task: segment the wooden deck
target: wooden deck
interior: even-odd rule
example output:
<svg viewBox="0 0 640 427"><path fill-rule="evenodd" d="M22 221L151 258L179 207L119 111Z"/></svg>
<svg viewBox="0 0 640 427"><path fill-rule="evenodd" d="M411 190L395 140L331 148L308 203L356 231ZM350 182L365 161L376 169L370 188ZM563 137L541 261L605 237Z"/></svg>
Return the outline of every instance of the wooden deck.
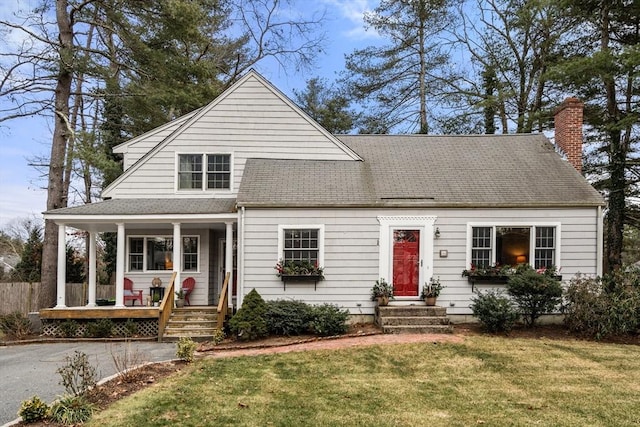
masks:
<svg viewBox="0 0 640 427"><path fill-rule="evenodd" d="M136 306L121 308L117 308L110 306L105 306L101 307L77 307L59 308L43 309L39 311L41 319L99 319L103 318L118 319L123 319L134 318L139 319L146 318L151 319L159 317L160 311L159 307L136 307Z"/></svg>

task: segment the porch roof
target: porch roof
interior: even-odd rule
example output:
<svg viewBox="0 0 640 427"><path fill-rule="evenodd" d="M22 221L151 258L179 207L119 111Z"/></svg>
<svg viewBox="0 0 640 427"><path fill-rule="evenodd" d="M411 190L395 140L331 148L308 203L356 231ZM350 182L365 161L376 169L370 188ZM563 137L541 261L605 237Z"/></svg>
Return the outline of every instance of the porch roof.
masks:
<svg viewBox="0 0 640 427"><path fill-rule="evenodd" d="M157 199L113 199L72 207L63 208L47 211L45 215L52 216L117 215L172 215L195 214L219 214L236 212L235 204L236 198L161 198Z"/></svg>
<svg viewBox="0 0 640 427"><path fill-rule="evenodd" d="M573 167L558 155L547 138L540 134L506 135L429 136L423 135L338 135L339 139L362 157L364 161L326 161L249 159L238 195L238 205L250 207L460 207L470 208L485 207L571 207L603 205L603 199Z"/></svg>

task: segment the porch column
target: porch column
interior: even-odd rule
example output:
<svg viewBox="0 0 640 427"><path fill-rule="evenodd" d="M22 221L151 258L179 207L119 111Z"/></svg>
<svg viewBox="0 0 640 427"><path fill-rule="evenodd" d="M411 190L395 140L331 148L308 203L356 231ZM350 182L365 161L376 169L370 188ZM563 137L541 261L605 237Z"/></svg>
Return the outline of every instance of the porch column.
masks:
<svg viewBox="0 0 640 427"><path fill-rule="evenodd" d="M97 236L95 232L89 232L89 246L88 250L89 264L88 289L88 307L95 307L96 295L96 284L97 270L96 266L97 260L96 240Z"/></svg>
<svg viewBox="0 0 640 427"><path fill-rule="evenodd" d="M57 299L56 308L66 308L66 224L58 224L58 240L57 263Z"/></svg>
<svg viewBox="0 0 640 427"><path fill-rule="evenodd" d="M124 275L126 259L125 258L125 227L124 223L117 223L117 245L116 268L116 302L115 307L124 307Z"/></svg>
<svg viewBox="0 0 640 427"><path fill-rule="evenodd" d="M233 263L233 222L226 222L225 251L225 275L230 272L228 287L228 304L231 309L233 306Z"/></svg>
<svg viewBox="0 0 640 427"><path fill-rule="evenodd" d="M181 280L180 273L182 269L182 250L181 227L181 223L173 223L173 270L176 274L174 290L177 292L181 289Z"/></svg>

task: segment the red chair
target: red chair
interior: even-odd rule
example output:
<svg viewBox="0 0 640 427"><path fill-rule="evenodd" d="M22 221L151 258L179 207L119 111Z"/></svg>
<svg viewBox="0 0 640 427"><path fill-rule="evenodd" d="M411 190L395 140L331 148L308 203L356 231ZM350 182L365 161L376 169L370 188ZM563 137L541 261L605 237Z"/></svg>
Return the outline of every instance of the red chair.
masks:
<svg viewBox="0 0 640 427"><path fill-rule="evenodd" d="M133 300L132 305L135 305L135 301L138 300L140 303L140 305L143 305L143 299L142 295L143 291L141 290L133 290L133 281L127 278L124 278L124 299L125 305L127 300Z"/></svg>
<svg viewBox="0 0 640 427"><path fill-rule="evenodd" d="M192 277L187 277L182 283L182 289L184 292L185 298L185 302L189 305L190 305L189 296L190 294L193 290L195 286L195 279Z"/></svg>

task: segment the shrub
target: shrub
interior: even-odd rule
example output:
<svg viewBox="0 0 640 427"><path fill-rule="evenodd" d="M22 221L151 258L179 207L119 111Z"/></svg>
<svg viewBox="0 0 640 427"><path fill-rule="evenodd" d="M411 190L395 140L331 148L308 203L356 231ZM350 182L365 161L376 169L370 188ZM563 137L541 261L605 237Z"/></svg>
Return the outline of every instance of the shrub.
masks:
<svg viewBox="0 0 640 427"><path fill-rule="evenodd" d="M602 278L594 278L579 276L571 280L565 292L565 325L572 331L597 339L602 339L610 336L636 333L640 327L640 286L634 283L638 275L638 271L631 270L624 272L617 272Z"/></svg>
<svg viewBox="0 0 640 427"><path fill-rule="evenodd" d="M492 333L510 331L519 317L515 307L511 300L506 296L502 290L490 290L483 293L478 292L478 295L473 297L471 307L474 316L478 317L485 330Z"/></svg>
<svg viewBox="0 0 640 427"><path fill-rule="evenodd" d="M26 400L22 402L18 414L22 418L25 423L31 423L43 420L46 416L50 407L37 396L33 396L30 400Z"/></svg>
<svg viewBox="0 0 640 427"><path fill-rule="evenodd" d="M88 322L86 330L86 335L90 337L95 337L102 338L109 337L113 335L113 331L114 325L111 319L104 318L93 322Z"/></svg>
<svg viewBox="0 0 640 427"><path fill-rule="evenodd" d="M559 281L550 274L540 274L532 269L528 269L510 277L507 286L507 291L514 301L526 325L530 327L534 325L536 321L542 314L554 311L561 301L562 293L562 287Z"/></svg>
<svg viewBox="0 0 640 427"><path fill-rule="evenodd" d="M131 319L127 319L123 326L123 335L126 337L130 337L136 335L138 332L138 325L135 321Z"/></svg>
<svg viewBox="0 0 640 427"><path fill-rule="evenodd" d="M82 396L64 396L54 403L53 403L49 412L50 418L54 421L66 425L75 425L83 423L89 420L93 413L93 406Z"/></svg>
<svg viewBox="0 0 640 427"><path fill-rule="evenodd" d="M75 351L73 356L67 356L66 359L67 364L56 371L62 378L60 384L64 386L67 394L74 395L84 395L88 390L96 385L97 379L96 369L90 363L87 354L79 351Z"/></svg>
<svg viewBox="0 0 640 427"><path fill-rule="evenodd" d="M22 339L33 333L30 320L19 312L15 312L6 315L0 316L0 329L6 334L14 337L18 339Z"/></svg>
<svg viewBox="0 0 640 427"><path fill-rule="evenodd" d="M344 334L348 330L348 326L346 322L349 316L349 313L347 309L342 310L335 305L329 304L324 304L313 307L313 319L310 324L314 333L321 336L328 336Z"/></svg>
<svg viewBox="0 0 640 427"><path fill-rule="evenodd" d="M267 307L265 302L256 290L254 289L248 293L244 299L241 307L231 319L229 323L230 332L242 340L254 340L268 336L268 330L265 315Z"/></svg>
<svg viewBox="0 0 640 427"><path fill-rule="evenodd" d="M222 342L226 337L224 330L215 328L213 335L213 339L212 339L215 345L216 345Z"/></svg>
<svg viewBox="0 0 640 427"><path fill-rule="evenodd" d="M196 350L197 345L191 338L187 337L181 337L177 343L176 357L189 363L193 362L194 358L195 348Z"/></svg>
<svg viewBox="0 0 640 427"><path fill-rule="evenodd" d="M311 306L301 301L285 300L279 300L275 301L270 301L266 303L267 307L265 318L269 334L289 336L296 335L300 335L309 332L310 324L313 314L313 310Z"/></svg>
<svg viewBox="0 0 640 427"><path fill-rule="evenodd" d="M71 337L75 337L79 328L79 323L74 320L70 319L63 322L59 323L58 328L59 331L62 336L67 338Z"/></svg>

